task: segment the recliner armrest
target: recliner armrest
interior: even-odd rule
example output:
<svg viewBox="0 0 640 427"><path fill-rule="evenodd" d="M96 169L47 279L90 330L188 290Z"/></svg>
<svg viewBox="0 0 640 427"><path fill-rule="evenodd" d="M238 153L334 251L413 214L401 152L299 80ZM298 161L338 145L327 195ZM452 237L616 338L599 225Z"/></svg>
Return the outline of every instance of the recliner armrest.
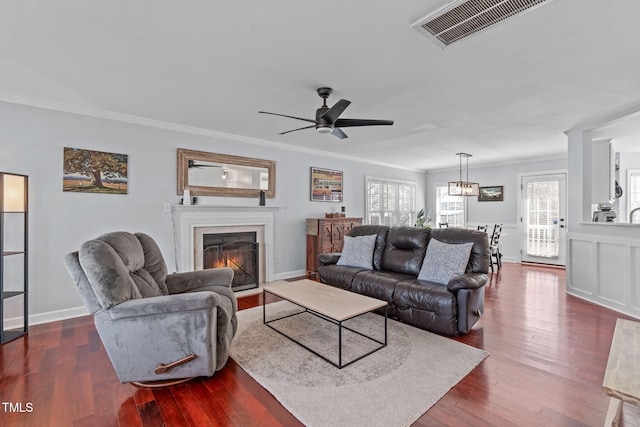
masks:
<svg viewBox="0 0 640 427"><path fill-rule="evenodd" d="M318 255L318 260L320 265L329 265L336 264L338 261L341 255L341 253L321 253L319 254Z"/></svg>
<svg viewBox="0 0 640 427"><path fill-rule="evenodd" d="M163 296L142 298L130 300L121 303L106 310L110 315L113 320L160 314L165 314L212 308L220 305L220 296L213 292L195 292L189 293Z"/></svg>
<svg viewBox="0 0 640 427"><path fill-rule="evenodd" d="M230 288L234 275L233 269L226 267L221 267L181 273L175 273L167 276L166 280L166 284L170 294L177 294L193 290L204 287L215 286L221 286Z"/></svg>
<svg viewBox="0 0 640 427"><path fill-rule="evenodd" d="M486 274L482 273L468 273L466 274L460 275L453 278L448 282L447 286L448 290L452 292L456 292L461 289L478 289L487 284L487 278Z"/></svg>

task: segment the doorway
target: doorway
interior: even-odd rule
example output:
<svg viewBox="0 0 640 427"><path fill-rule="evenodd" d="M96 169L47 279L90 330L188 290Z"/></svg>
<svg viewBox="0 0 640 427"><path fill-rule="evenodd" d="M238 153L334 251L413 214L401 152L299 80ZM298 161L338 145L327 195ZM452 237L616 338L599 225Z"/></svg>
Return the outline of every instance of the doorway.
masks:
<svg viewBox="0 0 640 427"><path fill-rule="evenodd" d="M558 173L544 173L521 175L521 192L520 196L521 216L521 261L528 262L564 266L566 262L566 179L566 172Z"/></svg>

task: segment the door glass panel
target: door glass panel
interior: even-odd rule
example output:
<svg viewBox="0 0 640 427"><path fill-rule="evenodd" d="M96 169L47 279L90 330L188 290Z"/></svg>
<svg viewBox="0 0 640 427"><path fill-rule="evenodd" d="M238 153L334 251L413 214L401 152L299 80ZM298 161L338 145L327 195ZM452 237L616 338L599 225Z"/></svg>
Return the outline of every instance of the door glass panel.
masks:
<svg viewBox="0 0 640 427"><path fill-rule="evenodd" d="M560 217L560 188L559 181L555 180L553 181L537 181L527 183L527 215L526 219L527 241L527 255L541 257L557 258L559 255L559 228L558 221Z"/></svg>

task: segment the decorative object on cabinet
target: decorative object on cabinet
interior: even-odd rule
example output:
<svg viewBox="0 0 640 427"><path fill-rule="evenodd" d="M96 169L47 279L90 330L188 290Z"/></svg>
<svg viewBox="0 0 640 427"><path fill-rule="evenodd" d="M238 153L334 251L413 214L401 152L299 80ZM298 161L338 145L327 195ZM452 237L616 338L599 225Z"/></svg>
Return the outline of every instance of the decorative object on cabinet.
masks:
<svg viewBox="0 0 640 427"><path fill-rule="evenodd" d="M341 252L344 244L344 236L350 234L351 230L354 226L362 225L362 218L307 218L306 221L307 246L306 277L312 277L317 275L318 265L318 254L330 252Z"/></svg>
<svg viewBox="0 0 640 427"><path fill-rule="evenodd" d="M343 199L343 172L341 171L313 167L311 167L311 180L310 184L311 190L311 201L320 201L341 202Z"/></svg>
<svg viewBox="0 0 640 427"><path fill-rule="evenodd" d="M276 161L191 150L178 148L177 153L177 194L182 195L185 189L190 190L191 196L211 196L260 198L260 191L265 191L265 198L274 198L276 193Z"/></svg>
<svg viewBox="0 0 640 427"><path fill-rule="evenodd" d="M127 166L128 155L64 147L63 176L63 192L83 192L117 194L127 194L128 189Z"/></svg>
<svg viewBox="0 0 640 427"><path fill-rule="evenodd" d="M488 187L479 187L478 201L503 201L503 186L492 186Z"/></svg>
<svg viewBox="0 0 640 427"><path fill-rule="evenodd" d="M2 257L0 264L0 295L2 295L2 303L0 307L0 345L27 334L28 330L28 300L27 296L28 284L28 177L24 175L0 172L0 250Z"/></svg>

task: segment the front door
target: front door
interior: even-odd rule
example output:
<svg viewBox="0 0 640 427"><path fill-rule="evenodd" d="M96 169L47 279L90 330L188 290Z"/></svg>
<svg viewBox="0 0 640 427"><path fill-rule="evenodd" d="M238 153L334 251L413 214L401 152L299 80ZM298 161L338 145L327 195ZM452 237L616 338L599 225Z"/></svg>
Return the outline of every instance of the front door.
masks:
<svg viewBox="0 0 640 427"><path fill-rule="evenodd" d="M550 174L530 175L522 176L521 189L522 222L521 257L522 261L558 265L565 265L566 254L565 244L566 240L566 173L561 173Z"/></svg>

